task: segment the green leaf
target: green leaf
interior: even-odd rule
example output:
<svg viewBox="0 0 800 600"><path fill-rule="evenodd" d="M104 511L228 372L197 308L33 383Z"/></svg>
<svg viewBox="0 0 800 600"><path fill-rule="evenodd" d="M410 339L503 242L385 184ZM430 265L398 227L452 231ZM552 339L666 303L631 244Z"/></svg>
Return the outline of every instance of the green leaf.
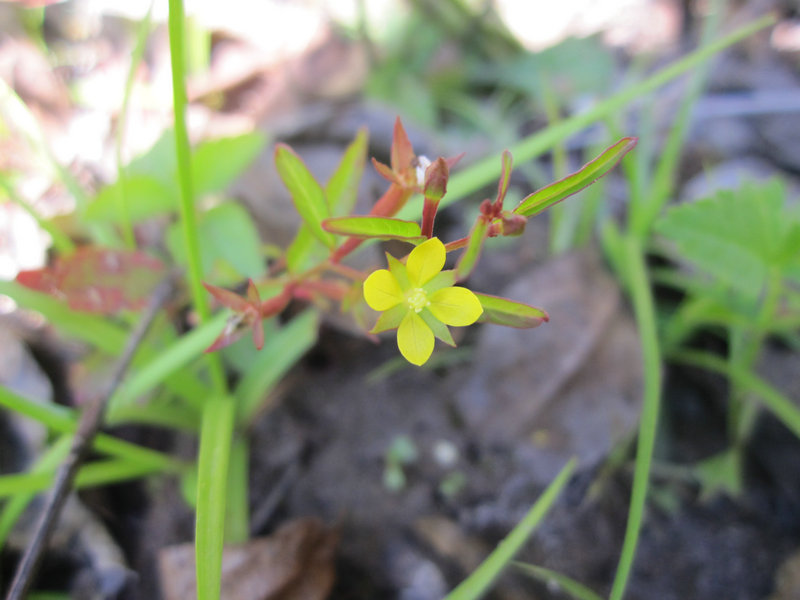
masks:
<svg viewBox="0 0 800 600"><path fill-rule="evenodd" d="M203 240L200 250L204 276L210 281L218 285L231 284L245 278L258 278L264 274L265 266L262 255L260 239L252 218L244 207L234 202L224 202L200 215L198 221L198 237ZM175 224L167 231L167 245L178 264L186 264L185 251L179 224Z"/></svg>
<svg viewBox="0 0 800 600"><path fill-rule="evenodd" d="M488 223L479 215L470 233L468 244L466 248L459 259L456 269L456 274L459 281L466 279L472 271L480 255L484 243L488 234Z"/></svg>
<svg viewBox="0 0 800 600"><path fill-rule="evenodd" d="M133 159L126 167L126 172L129 177L140 176L148 176L159 180L167 185L177 188L175 184L175 175L177 168L177 163L175 151L175 139L174 130L170 128L164 132L151 148L141 155Z"/></svg>
<svg viewBox="0 0 800 600"><path fill-rule="evenodd" d="M63 302L47 294L26 288L15 282L0 281L0 293L9 296L22 307L39 312L51 323L69 335L92 345L112 355L120 354L129 335L126 330L116 325L106 317L93 314L81 313L72 310Z"/></svg>
<svg viewBox="0 0 800 600"><path fill-rule="evenodd" d="M289 246L286 253L287 265L288 271L293 274L298 274L306 271L319 264L327 258L329 254L328 248L314 235L306 224L302 222L294 239Z"/></svg>
<svg viewBox="0 0 800 600"><path fill-rule="evenodd" d="M367 129L361 128L355 138L348 147L338 166L326 185L325 194L331 214L335 216L341 216L349 214L355 205L357 198L358 187L363 173L366 157L368 138Z"/></svg>
<svg viewBox="0 0 800 600"><path fill-rule="evenodd" d="M234 398L227 396L209 398L204 411L198 460L197 500L195 538L195 545L198 599L209 600L219 597L221 578L221 567L224 537L229 461L236 405Z"/></svg>
<svg viewBox="0 0 800 600"><path fill-rule="evenodd" d="M117 223L121 222L124 217L120 209L119 195L124 191L125 197L128 207L128 214L131 222L136 223L155 216L168 214L176 212L178 207L175 187L166 184L160 179L151 175L133 175L122 181L118 181L103 188L88 206L86 213L86 218L91 221Z"/></svg>
<svg viewBox="0 0 800 600"><path fill-rule="evenodd" d="M759 296L772 269L785 270L797 262L800 249L800 221L784 208L785 197L780 183L775 180L762 185L745 185L736 191L724 190L709 198L671 208L656 224L656 231L673 242L680 256L728 287L751 299Z"/></svg>
<svg viewBox="0 0 800 600"><path fill-rule="evenodd" d="M544 310L525 304L503 298L475 292L484 310L478 321L485 322L522 329L535 327L550 319Z"/></svg>
<svg viewBox="0 0 800 600"><path fill-rule="evenodd" d="M109 401L107 421L118 421L117 412L141 397L151 392L168 377L183 368L202 355L205 349L214 341L223 327L228 316L227 312L223 311L190 332L182 336L161 351L150 358L148 362L127 377L125 385L118 388Z"/></svg>
<svg viewBox="0 0 800 600"><path fill-rule="evenodd" d="M261 152L266 142L266 136L259 132L252 132L237 136L212 140L201 143L194 152L192 159L193 190L197 196L225 190L253 161Z"/></svg>
<svg viewBox="0 0 800 600"><path fill-rule="evenodd" d="M371 238L390 239L414 242L424 241L426 237L422 236L420 226L415 222L386 217L352 216L354 217L339 217L327 219L321 224L326 231L339 235L356 237L366 239Z"/></svg>
<svg viewBox="0 0 800 600"><path fill-rule="evenodd" d="M577 600L603 600L601 596L582 584L558 572L535 565L522 563L515 563L516 566L525 573L545 584L554 584L559 588Z"/></svg>
<svg viewBox="0 0 800 600"><path fill-rule="evenodd" d="M322 228L321 222L330 216L330 212L323 190L301 159L287 146L279 143L275 151L275 163L280 176L290 193L293 201L298 212L313 234L328 247L332 248L335 244L335 238Z"/></svg>
<svg viewBox="0 0 800 600"><path fill-rule="evenodd" d="M578 171L535 192L524 198L513 212L530 217L543 211L553 205L585 188L614 168L621 158L637 144L637 138L626 137L609 147L596 158L585 165Z"/></svg>
<svg viewBox="0 0 800 600"><path fill-rule="evenodd" d="M571 477L576 465L575 459L571 459L545 490L533 506L520 522L485 560L472 572L470 576L452 591L444 600L475 600L483 596L500 573L511 561L546 515Z"/></svg>

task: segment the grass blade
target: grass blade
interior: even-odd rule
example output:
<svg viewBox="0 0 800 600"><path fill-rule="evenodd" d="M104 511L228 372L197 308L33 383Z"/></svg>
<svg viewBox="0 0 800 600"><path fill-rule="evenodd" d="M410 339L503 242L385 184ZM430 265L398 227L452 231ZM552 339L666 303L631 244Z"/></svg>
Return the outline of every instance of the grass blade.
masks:
<svg viewBox="0 0 800 600"><path fill-rule="evenodd" d="M444 600L471 600L481 597L524 544L552 506L569 480L577 463L572 459L564 467L521 521L478 568L465 580L450 593Z"/></svg>

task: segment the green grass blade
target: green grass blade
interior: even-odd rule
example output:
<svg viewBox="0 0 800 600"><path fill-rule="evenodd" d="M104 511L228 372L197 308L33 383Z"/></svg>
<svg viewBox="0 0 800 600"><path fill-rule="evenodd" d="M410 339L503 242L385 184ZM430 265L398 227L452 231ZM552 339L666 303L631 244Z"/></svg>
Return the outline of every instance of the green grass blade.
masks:
<svg viewBox="0 0 800 600"><path fill-rule="evenodd" d="M12 298L21 307L39 312L51 323L72 337L88 343L109 354L114 355L121 353L128 335L125 329L113 324L108 318L86 313L82 313L71 310L65 303L49 295L26 288L15 282L5 281L0 281L0 294L4 294Z"/></svg>
<svg viewBox="0 0 800 600"><path fill-rule="evenodd" d="M661 398L661 351L658 338L654 302L646 268L644 253L637 239L631 236L624 236L624 269L637 323L642 351L644 382L643 402L639 428L636 459L629 512L623 545L611 593L610 600L619 600L623 597L633 562L641 528L649 484L649 478L656 435Z"/></svg>
<svg viewBox="0 0 800 600"><path fill-rule="evenodd" d="M209 347L222 328L228 316L226 312L222 312L209 321L185 335L159 353L153 355L148 364L129 376L125 383L117 389L109 403L107 419L112 420L118 420L117 407L123 407L153 390L167 378L203 355L204 350ZM198 406L202 406L204 398L197 398L193 401Z"/></svg>
<svg viewBox="0 0 800 600"><path fill-rule="evenodd" d="M444 600L472 600L482 596L525 543L550 509L569 480L577 463L572 459L565 466L548 487L521 521L476 570L447 596Z"/></svg>
<svg viewBox="0 0 800 600"><path fill-rule="evenodd" d="M555 583L563 592L568 594L577 600L603 600L601 596L582 584L560 573L537 565L527 564L516 562L515 566L532 577L548 585Z"/></svg>
<svg viewBox="0 0 800 600"><path fill-rule="evenodd" d="M81 489L111 484L138 478L156 473L162 473L162 469L152 464L133 462L122 459L114 459L95 462L84 465L80 470L75 481L75 489ZM4 475L0 476L0 498L12 496L19 494L34 494L48 489L54 480L57 471L53 470Z"/></svg>
<svg viewBox="0 0 800 600"><path fill-rule="evenodd" d="M26 493L20 493L8 499L0 513L0 549L4 546L10 532L35 495L34 491ZM68 453L72 442L72 435L64 434L40 455L31 469L31 473L52 472Z"/></svg>
<svg viewBox="0 0 800 600"><path fill-rule="evenodd" d="M73 411L57 405L34 402L16 394L4 386L0 386L0 406L37 421L56 432L72 434L75 430L77 425L77 420ZM166 470L174 468L179 463L169 456L101 433L96 436L92 446L97 450L104 453L134 461L156 465Z"/></svg>
<svg viewBox="0 0 800 600"><path fill-rule="evenodd" d="M68 254L74 251L75 247L71 239L49 221L41 217L29 202L17 193L13 183L7 174L0 173L0 186L6 193L11 201L13 202L34 219L41 229L45 231L51 236L54 247L59 254Z"/></svg>
<svg viewBox="0 0 800 600"><path fill-rule="evenodd" d="M633 231L643 239L648 233L653 222L671 196L675 186L678 163L691 120L692 109L702 93L706 83L710 65L706 62L693 72L690 78L676 115L671 122L666 142L660 152L658 162L647 192L642 198L643 202L631 216L630 225ZM701 38L701 48L711 43L717 32L723 15L726 2L722 0L714 0L708 10L708 16L704 22Z"/></svg>
<svg viewBox="0 0 800 600"><path fill-rule="evenodd" d="M239 424L248 424L257 414L269 393L283 376L316 341L318 333L319 315L313 310L309 310L294 318L274 335L267 338L265 345L258 354L255 362L240 381L234 393L239 407Z"/></svg>
<svg viewBox="0 0 800 600"><path fill-rule="evenodd" d="M198 471L195 550L198 600L217 600L220 596L221 574L221 563L223 550L229 463L236 406L233 398L229 396L218 396L208 400L203 416L198 463Z"/></svg>
<svg viewBox="0 0 800 600"><path fill-rule="evenodd" d="M136 74L141 63L151 27L151 16L153 4L151 3L146 14L137 26L136 41L132 54L125 85L123 98L118 119L115 140L115 147L119 187L117 191L117 196L121 227L124 240L128 248L136 248L136 242L129 210L129 199L126 192L127 182L127 174L122 156L129 106Z"/></svg>
<svg viewBox="0 0 800 600"><path fill-rule="evenodd" d="M765 407L786 425L794 434L800 438L800 411L791 399L750 371L739 369L725 360L707 353L687 350L682 350L670 356L670 361L699 367L725 375L739 387L760 397Z"/></svg>
<svg viewBox="0 0 800 600"><path fill-rule="evenodd" d="M510 149L517 165L535 158L553 147L562 140L577 133L593 123L621 110L630 102L652 92L668 82L708 60L716 54L775 22L774 15L767 15L744 26L712 43L689 54L642 81L633 84L597 104L586 112L573 116L534 134L514 145ZM439 208L443 208L478 190L499 177L501 168L495 156L484 159L453 175L448 182L448 194L443 198ZM418 198L409 203L398 216L405 218L420 213L422 200Z"/></svg>

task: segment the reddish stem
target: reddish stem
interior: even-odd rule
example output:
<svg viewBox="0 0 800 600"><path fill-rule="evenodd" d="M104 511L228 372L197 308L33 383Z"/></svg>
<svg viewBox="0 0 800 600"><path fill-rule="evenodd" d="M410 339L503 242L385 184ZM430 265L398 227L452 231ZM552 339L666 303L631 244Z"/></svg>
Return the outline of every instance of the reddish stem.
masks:
<svg viewBox="0 0 800 600"><path fill-rule="evenodd" d="M469 242L469 237L465 237L445 244L445 251L449 252L463 248L467 246Z"/></svg>
<svg viewBox="0 0 800 600"><path fill-rule="evenodd" d="M433 236L433 227L438 205L438 201L431 201L426 198L424 203L422 219L421 232L425 237L430 238Z"/></svg>

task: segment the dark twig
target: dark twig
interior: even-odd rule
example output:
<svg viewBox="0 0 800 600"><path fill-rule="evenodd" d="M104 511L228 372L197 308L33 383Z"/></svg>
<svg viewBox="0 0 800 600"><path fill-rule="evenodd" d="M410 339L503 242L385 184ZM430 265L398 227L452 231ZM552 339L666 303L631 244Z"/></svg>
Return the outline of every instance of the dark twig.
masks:
<svg viewBox="0 0 800 600"><path fill-rule="evenodd" d="M69 454L59 468L30 542L18 565L6 600L23 600L26 595L38 568L45 547L71 489L76 475L101 425L108 401L121 384L127 368L153 320L170 295L175 278L170 274L156 289L142 317L128 340L123 352L113 370L105 392L96 396L88 405L82 414L73 438Z"/></svg>

